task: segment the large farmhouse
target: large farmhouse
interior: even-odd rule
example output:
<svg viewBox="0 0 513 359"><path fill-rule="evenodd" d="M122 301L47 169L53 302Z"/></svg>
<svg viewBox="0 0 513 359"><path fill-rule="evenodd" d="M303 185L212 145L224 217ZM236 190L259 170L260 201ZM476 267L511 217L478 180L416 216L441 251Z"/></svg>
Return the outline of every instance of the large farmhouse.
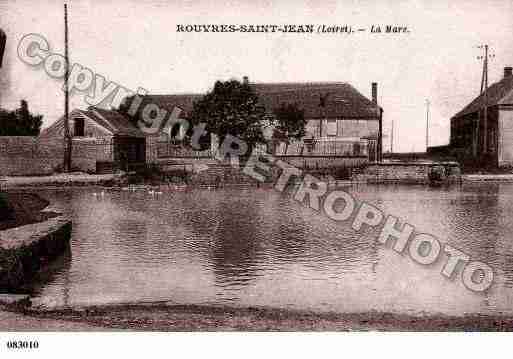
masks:
<svg viewBox="0 0 513 359"><path fill-rule="evenodd" d="M372 91L372 101L361 94L350 84L336 82L328 83L252 84L260 99L265 105L267 110L271 112L282 104L296 103L304 112L307 122L305 139L290 146L281 145L275 154L282 155L365 157L372 162L379 159L380 126L382 115L382 110L377 104L377 84L373 84Z"/></svg>
<svg viewBox="0 0 513 359"><path fill-rule="evenodd" d="M377 84L372 83L372 101L365 97L350 84L339 82L325 82L321 83L250 83L262 103L270 114L282 104L297 104L304 112L307 122L306 130L307 134L303 140L286 146L283 144L275 148L275 155L293 157L341 158L358 159L365 161L376 161L380 159L381 127L383 110L377 105ZM151 103L155 104L171 113L176 106L182 110L182 115L185 119L192 110L194 101L202 97L197 94L185 95L145 95L144 104ZM165 151L163 144L160 153L165 153L169 156L173 156L173 151ZM249 81L246 76L243 81Z"/></svg>
<svg viewBox="0 0 513 359"><path fill-rule="evenodd" d="M513 166L513 80L512 67L505 67L504 76L501 80L491 86L466 106L451 119L450 151L463 161L482 165L486 164L496 167Z"/></svg>

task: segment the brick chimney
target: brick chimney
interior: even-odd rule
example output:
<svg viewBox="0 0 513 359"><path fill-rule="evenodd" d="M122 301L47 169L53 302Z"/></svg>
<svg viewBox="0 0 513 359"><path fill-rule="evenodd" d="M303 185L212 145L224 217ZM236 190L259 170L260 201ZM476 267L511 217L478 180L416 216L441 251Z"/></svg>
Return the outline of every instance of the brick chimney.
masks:
<svg viewBox="0 0 513 359"><path fill-rule="evenodd" d="M248 76L243 76L243 84L247 85L249 84L249 80Z"/></svg>
<svg viewBox="0 0 513 359"><path fill-rule="evenodd" d="M513 76L513 67L509 66L508 66L504 68L504 78L509 78Z"/></svg>
<svg viewBox="0 0 513 359"><path fill-rule="evenodd" d="M372 85L372 101L376 106L378 102L377 99L378 93L378 89L377 86L378 86L376 82L373 82Z"/></svg>

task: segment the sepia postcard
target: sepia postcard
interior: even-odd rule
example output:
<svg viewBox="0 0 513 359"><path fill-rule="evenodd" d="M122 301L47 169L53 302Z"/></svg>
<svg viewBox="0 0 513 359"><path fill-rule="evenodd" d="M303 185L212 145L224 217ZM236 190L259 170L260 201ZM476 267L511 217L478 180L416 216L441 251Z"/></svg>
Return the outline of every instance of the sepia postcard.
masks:
<svg viewBox="0 0 513 359"><path fill-rule="evenodd" d="M0 335L0 352L41 354L54 338L65 340L67 332L103 333L98 337L70 338L82 347L120 331L128 344L137 332L167 332L185 332L271 332L270 341L281 332L317 332L321 341L331 332L347 339L349 332L394 332L404 342L408 332L509 332L513 330L513 5L510 0L385 0L255 1L73 0L0 0ZM201 347L189 336L184 337L189 347ZM240 350L260 345L257 339ZM289 345L304 342L299 335Z"/></svg>

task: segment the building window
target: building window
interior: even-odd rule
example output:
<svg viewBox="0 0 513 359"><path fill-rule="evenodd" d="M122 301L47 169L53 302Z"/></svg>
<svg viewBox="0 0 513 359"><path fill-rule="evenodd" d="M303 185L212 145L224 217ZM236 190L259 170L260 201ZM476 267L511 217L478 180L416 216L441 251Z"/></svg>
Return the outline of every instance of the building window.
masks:
<svg viewBox="0 0 513 359"><path fill-rule="evenodd" d="M488 142L489 144L489 150L492 154L493 153L496 151L496 132L494 128L493 127L490 131L490 134Z"/></svg>
<svg viewBox="0 0 513 359"><path fill-rule="evenodd" d="M74 136L79 137L84 137L85 135L85 128L84 119L80 118L76 118L75 120L74 118Z"/></svg>
<svg viewBox="0 0 513 359"><path fill-rule="evenodd" d="M335 120L328 120L327 123L327 136L337 136L337 121Z"/></svg>

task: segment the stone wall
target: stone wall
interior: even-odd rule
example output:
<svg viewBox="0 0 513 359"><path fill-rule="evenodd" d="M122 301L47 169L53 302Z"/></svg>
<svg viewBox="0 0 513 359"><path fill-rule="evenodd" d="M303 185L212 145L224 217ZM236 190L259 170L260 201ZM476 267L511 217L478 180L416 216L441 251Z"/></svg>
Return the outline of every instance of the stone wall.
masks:
<svg viewBox="0 0 513 359"><path fill-rule="evenodd" d="M2 136L0 139L0 176L44 175L52 174L62 167L63 160L64 146L62 139L49 138ZM96 168L97 151L103 151L103 146L98 146L94 139L74 139L72 151L73 155L72 166L75 169L87 172L95 172Z"/></svg>
<svg viewBox="0 0 513 359"><path fill-rule="evenodd" d="M368 166L358 173L354 173L353 180L371 183L414 183L425 184L430 183L433 178L439 173L442 181L456 181L460 180L460 171L458 163L453 162L431 163L415 163L417 162L405 163L389 163L373 164Z"/></svg>
<svg viewBox="0 0 513 359"><path fill-rule="evenodd" d="M242 171L243 168L235 168L228 164L224 164L212 159L198 159L193 161L173 161L173 163L167 162L160 162L159 169L170 178L183 179L189 184L198 185L212 185L219 186L223 184L257 184L258 181L249 176L245 175Z"/></svg>
<svg viewBox="0 0 513 359"><path fill-rule="evenodd" d="M43 222L35 223L2 231L0 231L0 293L13 292L18 291L21 285L25 283L46 263L62 254L68 247L71 234L72 225L70 220L62 216L47 219Z"/></svg>
<svg viewBox="0 0 513 359"><path fill-rule="evenodd" d="M343 167L347 167L352 168L361 166L368 162L368 159L365 157L347 157L325 156L278 156L276 157L298 168L307 170L326 169L334 169Z"/></svg>
<svg viewBox="0 0 513 359"><path fill-rule="evenodd" d="M300 156L274 156L274 158L284 161L298 168L308 170L337 168L346 167L355 168L364 166L368 162L367 158L353 157L326 157L318 156L314 157ZM210 158L165 158L157 159L154 163L161 167L165 167L171 165L214 165L220 163L216 159Z"/></svg>
<svg viewBox="0 0 513 359"><path fill-rule="evenodd" d="M154 164L158 166L159 170L165 173L170 177L185 178L191 184L221 185L224 183L246 183L257 184L256 180L242 173L243 163L241 168L233 168L231 165L222 163L215 159L209 158L173 158L171 159L159 159ZM335 179L348 179L352 171L361 167L368 162L366 158L317 157L281 156L274 157L304 171L320 178L329 176ZM271 165L272 173L268 174L268 182L275 182L281 173L281 169L275 165Z"/></svg>
<svg viewBox="0 0 513 359"><path fill-rule="evenodd" d="M216 164L208 167L208 169L201 171L194 171L189 178L191 184L221 185L226 184L251 184L255 185L259 183L258 181L250 176L244 174L242 170L244 168L235 168L229 165ZM270 177L268 181L272 181Z"/></svg>

